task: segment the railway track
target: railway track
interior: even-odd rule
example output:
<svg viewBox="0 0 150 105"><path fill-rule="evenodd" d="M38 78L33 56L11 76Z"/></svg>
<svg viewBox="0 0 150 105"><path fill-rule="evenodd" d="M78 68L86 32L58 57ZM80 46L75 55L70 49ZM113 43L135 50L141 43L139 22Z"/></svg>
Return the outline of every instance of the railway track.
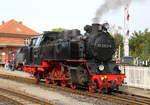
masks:
<svg viewBox="0 0 150 105"><path fill-rule="evenodd" d="M91 93L87 91L78 90L65 87L57 86L50 84L46 84L41 82L38 84L35 83L34 79L27 78L14 76L10 75L2 74L0 74L0 78L12 80L19 82L31 84L35 84L35 85L47 87L61 89L61 90L77 94L87 96L93 97L109 101L114 102L121 104L130 105L150 105L150 98L140 96L136 95L132 95L126 94L122 92L123 93L113 93L112 95L102 94L95 93Z"/></svg>
<svg viewBox="0 0 150 105"><path fill-rule="evenodd" d="M0 89L0 97L14 104L15 105L53 105L45 101L38 99L34 97L31 97L31 96L16 92L12 90L1 88Z"/></svg>
<svg viewBox="0 0 150 105"><path fill-rule="evenodd" d="M4 101L0 102L0 105L21 105L23 104L15 100L10 98L3 95L0 95L0 99Z"/></svg>
<svg viewBox="0 0 150 105"><path fill-rule="evenodd" d="M111 95L119 97L126 99L131 100L137 101L135 102L140 102L141 103L150 105L150 98L143 96L138 96L140 95L131 94L126 92L118 91L120 92L116 92Z"/></svg>

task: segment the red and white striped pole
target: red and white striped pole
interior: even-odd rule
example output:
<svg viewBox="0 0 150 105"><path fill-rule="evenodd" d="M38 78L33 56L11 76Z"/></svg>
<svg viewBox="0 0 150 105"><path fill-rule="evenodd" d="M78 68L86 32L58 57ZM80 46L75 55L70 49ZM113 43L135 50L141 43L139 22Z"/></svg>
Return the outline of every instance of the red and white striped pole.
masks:
<svg viewBox="0 0 150 105"><path fill-rule="evenodd" d="M129 56L129 33L130 35L129 26L129 21L130 17L128 9L128 5L127 5L124 10L125 15L124 18L124 56Z"/></svg>

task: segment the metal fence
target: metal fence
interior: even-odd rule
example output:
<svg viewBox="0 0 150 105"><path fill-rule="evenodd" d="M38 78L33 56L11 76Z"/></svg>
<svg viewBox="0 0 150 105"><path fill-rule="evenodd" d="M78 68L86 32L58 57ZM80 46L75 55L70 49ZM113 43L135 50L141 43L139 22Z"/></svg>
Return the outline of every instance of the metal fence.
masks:
<svg viewBox="0 0 150 105"><path fill-rule="evenodd" d="M126 77L126 78L124 82L125 82L127 86L137 87L139 88L150 89L150 67L145 67L131 66L121 66L120 68L124 74L125 71Z"/></svg>

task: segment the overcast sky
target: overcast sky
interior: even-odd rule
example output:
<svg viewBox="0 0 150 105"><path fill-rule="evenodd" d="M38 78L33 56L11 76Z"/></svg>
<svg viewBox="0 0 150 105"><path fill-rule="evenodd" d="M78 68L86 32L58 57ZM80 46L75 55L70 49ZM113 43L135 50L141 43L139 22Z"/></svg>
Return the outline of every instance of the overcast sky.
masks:
<svg viewBox="0 0 150 105"><path fill-rule="evenodd" d="M24 24L35 30L39 32L41 32L45 30L51 30L52 28L61 27L68 29L77 28L81 30L83 30L84 25L92 23L92 19L95 15L96 10L103 2L103 0L0 0L0 5L1 3L0 10L0 21L7 21L13 19L17 20L18 21L23 21L23 25ZM142 30L142 31L146 28L150 28L150 0L140 0L145 2L133 2L130 6L129 10L130 14L130 30ZM123 26L123 22L124 10L122 7L121 9L104 14L106 15L102 18L101 22L108 22L113 25L122 26Z"/></svg>

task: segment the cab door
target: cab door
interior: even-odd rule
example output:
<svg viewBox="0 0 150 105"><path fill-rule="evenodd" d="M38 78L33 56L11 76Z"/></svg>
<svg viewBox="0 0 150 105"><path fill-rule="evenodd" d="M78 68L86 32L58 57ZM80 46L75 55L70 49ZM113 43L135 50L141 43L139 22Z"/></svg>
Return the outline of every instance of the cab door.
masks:
<svg viewBox="0 0 150 105"><path fill-rule="evenodd" d="M34 59L33 61L34 57L34 49L36 42L38 38L37 37L33 37L30 42L30 44L28 48L28 64L30 65L34 65Z"/></svg>
<svg viewBox="0 0 150 105"><path fill-rule="evenodd" d="M43 36L39 36L33 39L35 42L33 46L31 52L32 50L32 56L33 60L31 61L33 61L35 65L40 65L41 64L40 53L40 45L42 37Z"/></svg>

